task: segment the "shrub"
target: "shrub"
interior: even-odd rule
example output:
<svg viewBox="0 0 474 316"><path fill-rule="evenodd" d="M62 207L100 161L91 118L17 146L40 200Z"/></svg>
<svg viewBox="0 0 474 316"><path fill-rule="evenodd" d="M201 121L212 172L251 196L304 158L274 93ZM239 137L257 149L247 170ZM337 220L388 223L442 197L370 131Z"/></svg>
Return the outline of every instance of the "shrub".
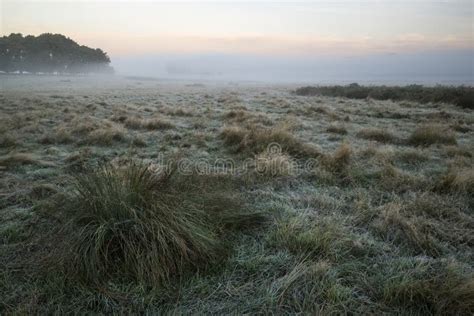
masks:
<svg viewBox="0 0 474 316"><path fill-rule="evenodd" d="M223 233L233 227L247 226L262 219L262 215L245 211L237 193L231 190L231 182L219 176L183 176L176 172L176 167L156 173L145 165L132 162L122 167L106 164L91 172L77 176L74 193L66 206L66 212L71 218L67 225L65 243L60 255L68 273L89 283L99 284L113 277L128 278L138 282L158 286L190 269L204 268L217 259L222 258L227 246Z"/></svg>

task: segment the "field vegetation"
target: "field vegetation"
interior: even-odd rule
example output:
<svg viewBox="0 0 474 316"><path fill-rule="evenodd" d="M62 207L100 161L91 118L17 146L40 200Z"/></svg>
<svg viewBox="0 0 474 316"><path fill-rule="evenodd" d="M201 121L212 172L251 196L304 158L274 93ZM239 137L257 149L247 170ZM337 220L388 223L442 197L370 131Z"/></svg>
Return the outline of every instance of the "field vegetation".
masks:
<svg viewBox="0 0 474 316"><path fill-rule="evenodd" d="M411 101L422 103L436 102L439 103L449 103L457 105L461 107L474 109L474 88L465 86L454 87L452 86L445 86L427 87L420 85L396 86L362 86L356 83L344 86L312 86L302 87L295 90L295 94L305 96L312 96L316 95L338 97L344 97L354 99L363 99L370 98L376 100Z"/></svg>
<svg viewBox="0 0 474 316"><path fill-rule="evenodd" d="M294 86L192 85L126 79L98 84L82 78L4 76L0 105L0 314L128 313L159 314L304 314L469 315L474 313L474 113L471 108L453 104L448 100L366 96L353 98L338 93L293 93Z"/></svg>

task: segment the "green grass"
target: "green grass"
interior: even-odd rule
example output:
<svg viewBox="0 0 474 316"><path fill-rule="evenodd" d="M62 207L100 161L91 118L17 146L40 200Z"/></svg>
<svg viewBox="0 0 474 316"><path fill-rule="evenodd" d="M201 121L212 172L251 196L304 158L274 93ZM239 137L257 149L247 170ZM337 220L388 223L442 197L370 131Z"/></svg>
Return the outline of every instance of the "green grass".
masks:
<svg viewBox="0 0 474 316"><path fill-rule="evenodd" d="M176 167L156 173L146 166L132 162L128 165L119 167L108 164L103 165L96 170L77 177L73 195L65 207L67 216L71 218L64 233L65 243L60 255L66 269L70 274L87 283L101 284L112 278L123 278L154 286L160 286L188 271L203 269L223 258L228 250L225 235L231 227L261 220L261 215L247 211L242 201L238 200L238 193L226 191L229 187L225 180L217 177L196 177L188 176L184 180L176 171Z"/></svg>

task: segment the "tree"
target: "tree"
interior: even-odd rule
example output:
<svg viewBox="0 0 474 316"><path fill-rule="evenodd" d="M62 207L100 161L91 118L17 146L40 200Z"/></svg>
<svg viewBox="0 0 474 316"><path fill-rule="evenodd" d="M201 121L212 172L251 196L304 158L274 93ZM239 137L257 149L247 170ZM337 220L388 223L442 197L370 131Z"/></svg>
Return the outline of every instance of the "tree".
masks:
<svg viewBox="0 0 474 316"><path fill-rule="evenodd" d="M18 33L13 33L8 36L4 36L0 38L0 70L5 72L24 71L36 73L40 72L49 73L110 73L114 71L110 64L110 59L107 54L100 49L93 49L86 46L80 45L71 39L59 34L44 33L36 37L29 35L24 37Z"/></svg>

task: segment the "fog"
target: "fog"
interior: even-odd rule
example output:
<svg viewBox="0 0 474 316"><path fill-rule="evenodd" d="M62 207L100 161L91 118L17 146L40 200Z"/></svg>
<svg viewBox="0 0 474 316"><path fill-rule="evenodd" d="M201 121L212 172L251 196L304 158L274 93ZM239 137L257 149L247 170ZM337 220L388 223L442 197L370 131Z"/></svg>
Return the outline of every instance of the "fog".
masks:
<svg viewBox="0 0 474 316"><path fill-rule="evenodd" d="M156 77L161 79L217 81L241 81L279 83L342 83L356 82L370 84L410 84L415 83L431 85L436 84L473 84L473 51L438 51L396 54L375 54L363 56L349 56L345 57L335 56L300 57L274 57L259 55L229 54L194 54L168 55L164 54L116 57L112 59L112 64L117 74L148 77Z"/></svg>

